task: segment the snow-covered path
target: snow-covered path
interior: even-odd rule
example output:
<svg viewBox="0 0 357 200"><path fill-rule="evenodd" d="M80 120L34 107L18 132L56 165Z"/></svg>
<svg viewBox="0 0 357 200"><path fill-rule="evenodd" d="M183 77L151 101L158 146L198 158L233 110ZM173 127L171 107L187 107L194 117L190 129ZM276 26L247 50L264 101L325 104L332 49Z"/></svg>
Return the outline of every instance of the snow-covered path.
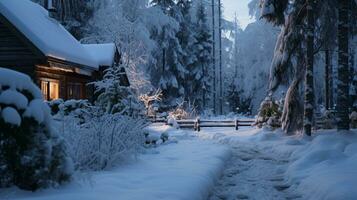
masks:
<svg viewBox="0 0 357 200"><path fill-rule="evenodd" d="M231 157L227 164L222 176L211 193L209 200L235 200L242 199L265 200L293 199L320 200L337 200L335 199L353 200L357 200L357 190L354 189L357 184L357 130L343 133L332 130L319 131L311 137L295 136L288 136L280 131L272 131L261 129L248 128L237 132L228 129L222 130L206 130L200 134L200 138L205 138L212 139L231 148Z"/></svg>
<svg viewBox="0 0 357 200"><path fill-rule="evenodd" d="M236 131L231 128L205 128L199 133L188 130L178 130L165 126L156 126L150 131L157 132L168 131L172 137L177 139L177 143L165 144L149 150L135 161L107 171L91 172L88 177L75 177L73 181L67 185L54 189L42 190L34 193L21 191L15 188L5 189L0 189L0 200L76 200L80 199L93 200L190 200L237 200L241 199L264 200L296 199L319 200L334 200L338 199L351 200L357 200L357 191L355 187L357 183L357 129L345 134L337 133L333 130L329 131L322 131L309 138L294 136L288 136L278 131L273 132L249 127Z"/></svg>
<svg viewBox="0 0 357 200"><path fill-rule="evenodd" d="M232 151L232 156L230 160L226 165L227 167L224 171L223 176L214 189L209 199L212 200L225 200L248 199L254 199L258 200L271 199L277 200L282 199L296 199L300 197L299 195L290 193L287 189L291 186L284 182L284 173L289 161L286 155L273 154L265 149L257 143L247 142L235 142L235 144L231 145Z"/></svg>

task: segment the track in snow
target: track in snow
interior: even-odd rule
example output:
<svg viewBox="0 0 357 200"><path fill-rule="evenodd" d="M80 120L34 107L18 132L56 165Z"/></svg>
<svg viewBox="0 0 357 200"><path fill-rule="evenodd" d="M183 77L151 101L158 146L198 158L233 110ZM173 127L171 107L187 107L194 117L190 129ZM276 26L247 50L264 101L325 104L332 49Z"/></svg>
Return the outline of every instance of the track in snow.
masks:
<svg viewBox="0 0 357 200"><path fill-rule="evenodd" d="M227 167L223 173L222 177L214 188L208 200L238 200L242 199L265 200L296 199L301 199L301 196L290 191L289 192L290 185L284 181L284 173L288 163L288 158L282 158L265 148L259 146L253 143L245 143L241 142L232 146L232 156L226 165Z"/></svg>

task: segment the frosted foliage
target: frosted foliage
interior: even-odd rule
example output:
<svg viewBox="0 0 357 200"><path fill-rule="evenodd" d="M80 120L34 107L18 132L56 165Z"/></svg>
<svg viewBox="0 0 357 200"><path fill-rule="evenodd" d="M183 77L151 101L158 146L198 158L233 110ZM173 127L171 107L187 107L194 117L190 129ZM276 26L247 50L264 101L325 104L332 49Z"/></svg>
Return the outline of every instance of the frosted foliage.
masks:
<svg viewBox="0 0 357 200"><path fill-rule="evenodd" d="M264 1L263 1L262 5L262 9L261 13L262 11L261 15L263 16L270 15L274 14L275 9L273 4L273 0L266 0Z"/></svg>
<svg viewBox="0 0 357 200"><path fill-rule="evenodd" d="M272 48L275 44L278 32L273 26L262 21L256 21L256 22L249 24L244 31L242 30L238 32L236 41L238 50L237 55L232 60L233 66L225 70L227 78L229 78L229 83L235 82L234 83L236 90L240 92L239 96L242 101L252 99L251 104L251 110L253 114L257 113L261 103L264 99L267 93L269 78L269 72L271 64L271 60L275 50ZM236 73L237 78L233 79ZM235 71L236 66L238 68L236 72Z"/></svg>
<svg viewBox="0 0 357 200"><path fill-rule="evenodd" d="M106 114L88 119L82 124L78 123L78 118L71 114L62 117L61 131L69 149L69 154L74 161L76 169L83 170L101 170L111 168L118 164L125 162L134 157L142 150L145 139L143 129L145 124L143 120L135 119L125 116L117 114L113 115Z"/></svg>
<svg viewBox="0 0 357 200"><path fill-rule="evenodd" d="M114 42L117 46L121 55L121 62L125 67L132 87L140 93L144 93L151 89L151 85L147 71L149 70L148 62L152 59L151 52L156 46L155 42L151 39L150 29L154 27L161 27L162 21L168 21L164 18L154 9L148 8L146 6L146 0L95 0L97 7L94 12L93 16L89 21L87 37L83 38L81 42L90 43Z"/></svg>

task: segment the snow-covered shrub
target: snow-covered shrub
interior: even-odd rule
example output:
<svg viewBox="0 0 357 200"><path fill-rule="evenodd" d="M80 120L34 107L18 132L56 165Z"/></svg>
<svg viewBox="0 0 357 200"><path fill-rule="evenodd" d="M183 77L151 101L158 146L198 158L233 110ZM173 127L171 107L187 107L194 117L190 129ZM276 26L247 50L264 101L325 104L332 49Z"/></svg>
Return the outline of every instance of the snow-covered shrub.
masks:
<svg viewBox="0 0 357 200"><path fill-rule="evenodd" d="M75 163L76 168L80 170L102 170L124 161L131 157L136 155L142 148L145 142L144 127L146 126L146 122L141 119L135 119L128 116L117 114L102 114L94 117L82 124L78 124L71 115L65 117L63 123L66 124L63 128L63 135L69 147L69 153Z"/></svg>
<svg viewBox="0 0 357 200"><path fill-rule="evenodd" d="M64 103L63 99L58 99L54 100L47 102L51 110L51 114L54 115L58 114L58 113L60 110L60 105Z"/></svg>
<svg viewBox="0 0 357 200"><path fill-rule="evenodd" d="M350 116L351 128L357 128L357 111L353 111Z"/></svg>
<svg viewBox="0 0 357 200"><path fill-rule="evenodd" d="M258 116L256 120L255 125L259 127L260 128L266 125L271 127L276 128L281 127L281 123L280 119L282 114L281 104L284 102L276 102L274 101L270 98L266 98L262 103L259 111Z"/></svg>
<svg viewBox="0 0 357 200"><path fill-rule="evenodd" d="M336 127L336 125L337 121L334 114L329 110L324 110L322 118L323 125L322 128L325 129L332 129Z"/></svg>
<svg viewBox="0 0 357 200"><path fill-rule="evenodd" d="M195 105L194 107L194 103L192 104L188 102L182 101L184 102L179 103L176 108L169 112L169 118L172 118L177 120L184 119L195 118L193 117L197 116L197 111Z"/></svg>
<svg viewBox="0 0 357 200"><path fill-rule="evenodd" d="M51 127L51 117L50 110L43 100L41 92L28 76L23 74L6 69L0 68L0 167L0 187L6 187L15 185L22 189L29 190L35 190L44 187L54 186L70 179L72 161L66 155L63 142L54 131Z"/></svg>
<svg viewBox="0 0 357 200"><path fill-rule="evenodd" d="M156 114L157 111L159 106L158 103L161 102L162 98L162 91L160 90L156 90L155 92L151 92L147 94L140 95L139 98L140 101L143 102L144 105L146 109L146 115L152 115Z"/></svg>
<svg viewBox="0 0 357 200"><path fill-rule="evenodd" d="M180 128L178 123L174 117L172 116L170 116L167 121L167 124L173 127L178 129L179 128Z"/></svg>

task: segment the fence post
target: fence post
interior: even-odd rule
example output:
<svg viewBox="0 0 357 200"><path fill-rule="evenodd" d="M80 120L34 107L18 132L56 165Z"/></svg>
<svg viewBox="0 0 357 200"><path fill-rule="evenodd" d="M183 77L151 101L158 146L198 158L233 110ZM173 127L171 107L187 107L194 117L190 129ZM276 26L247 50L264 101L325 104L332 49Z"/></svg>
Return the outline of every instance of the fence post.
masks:
<svg viewBox="0 0 357 200"><path fill-rule="evenodd" d="M239 130L239 120L237 119L235 119L235 130Z"/></svg>
<svg viewBox="0 0 357 200"><path fill-rule="evenodd" d="M195 132L196 130L197 132L197 118L194 122L194 128L193 126Z"/></svg>
<svg viewBox="0 0 357 200"><path fill-rule="evenodd" d="M199 116L196 120L196 128L197 132L200 132L200 120Z"/></svg>

